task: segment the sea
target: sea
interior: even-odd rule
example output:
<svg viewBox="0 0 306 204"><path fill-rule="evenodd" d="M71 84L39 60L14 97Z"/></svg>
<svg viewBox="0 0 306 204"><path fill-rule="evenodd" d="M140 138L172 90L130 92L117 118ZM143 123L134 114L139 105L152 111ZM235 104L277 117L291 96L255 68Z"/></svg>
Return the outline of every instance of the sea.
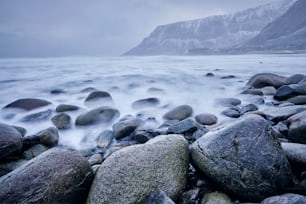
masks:
<svg viewBox="0 0 306 204"><path fill-rule="evenodd" d="M104 130L112 128L112 124L86 127L76 127L74 123L76 116L94 108L84 103L85 98L90 94L84 90L92 88L110 93L114 102L112 106L120 110L120 118L127 115L138 116L157 119L154 125L158 127L163 121L162 117L166 112L179 105L187 104L193 107L194 115L201 113L208 113L215 114L218 118L218 124L225 123L228 119L220 114L225 109L216 102L221 98L233 97L241 99L243 104L248 104L258 100L252 96L240 94L249 79L255 74L266 72L287 76L295 74L306 74L306 54L272 54L270 55L230 55L208 56L167 56L133 57L73 57L51 58L26 58L0 59L0 109L15 100L23 98L36 98L43 99L53 102L51 106L29 112L18 111L13 113L4 110L0 110L0 122L26 128L27 136L35 134L39 131L54 126L50 120L55 114L55 107L60 104L68 104L80 106L80 110L69 113L72 118L72 128L60 131L60 144L67 145L77 149L88 148L95 145L95 137ZM159 99L160 105L138 109L132 107L133 102L143 99L153 97ZM25 116L48 109L52 110L52 114L45 119L30 122L22 120ZM209 72L214 76L206 76ZM258 107L263 109L265 104Z"/></svg>

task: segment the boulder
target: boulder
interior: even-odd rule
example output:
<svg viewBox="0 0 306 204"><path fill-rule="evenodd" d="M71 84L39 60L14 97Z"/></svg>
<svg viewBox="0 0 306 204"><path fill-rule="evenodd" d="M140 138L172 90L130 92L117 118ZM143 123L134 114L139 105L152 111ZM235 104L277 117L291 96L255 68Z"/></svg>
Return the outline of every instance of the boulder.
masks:
<svg viewBox="0 0 306 204"><path fill-rule="evenodd" d="M189 117L193 114L193 110L191 106L187 105L181 105L171 110L165 114L163 116L164 119L169 120L183 120Z"/></svg>
<svg viewBox="0 0 306 204"><path fill-rule="evenodd" d="M240 113L240 109L237 107L233 107L229 108L221 112L222 115L232 118L239 118L241 114Z"/></svg>
<svg viewBox="0 0 306 204"><path fill-rule="evenodd" d="M81 156L78 152L66 149L58 148L52 148L26 163L15 170L4 176L0 177L0 200L4 203L81 203L85 199L93 177L93 174L89 164L85 158Z"/></svg>
<svg viewBox="0 0 306 204"><path fill-rule="evenodd" d="M276 88L278 88L283 85L284 85L287 78L285 77L270 73L260 73L255 75L248 81L247 86L255 88L262 88L268 86L272 86Z"/></svg>
<svg viewBox="0 0 306 204"><path fill-rule="evenodd" d="M205 195L201 202L201 204L232 204L233 202L231 200L226 194L218 192L211 192L213 193L209 193Z"/></svg>
<svg viewBox="0 0 306 204"><path fill-rule="evenodd" d="M249 105L245 105L240 108L240 114L242 115L248 112L255 111L259 110L257 109L259 108L255 105L253 104L247 104Z"/></svg>
<svg viewBox="0 0 306 204"><path fill-rule="evenodd" d="M181 134L183 134L189 132L194 132L198 129L197 127L197 123L193 120L189 118L183 120L173 124L169 126L168 131L168 133Z"/></svg>
<svg viewBox="0 0 306 204"><path fill-rule="evenodd" d="M267 121L261 117L256 115L249 115L244 117L232 124L222 129L215 132L210 132L203 136L191 145L191 153L193 162L213 181L226 192L244 201L260 201L267 197L283 191L292 181L293 175L287 159L277 139L271 135L271 127Z"/></svg>
<svg viewBox="0 0 306 204"><path fill-rule="evenodd" d="M261 204L301 204L306 203L306 197L298 194L287 193L287 194L280 195L267 198L262 201Z"/></svg>
<svg viewBox="0 0 306 204"><path fill-rule="evenodd" d="M115 138L117 139L121 139L130 135L134 132L134 130L143 122L140 119L136 118L129 118L131 119L127 119L114 124L113 127L113 133Z"/></svg>
<svg viewBox="0 0 306 204"><path fill-rule="evenodd" d="M102 203L140 203L144 201L147 196L149 196L152 191L159 189L163 191L172 199L177 198L186 185L186 179L188 168L189 159L188 144L184 137L179 135L163 135L156 137L144 144L130 146L117 151L112 154L103 162L98 170L92 185L87 201L88 204L93 203L97 204Z"/></svg>
<svg viewBox="0 0 306 204"><path fill-rule="evenodd" d="M22 137L20 133L13 127L5 124L0 123L0 160L4 158L13 154L18 153L22 150L23 145L22 141Z"/></svg>
<svg viewBox="0 0 306 204"><path fill-rule="evenodd" d="M282 101L297 95L296 90L295 92L296 86L297 85L285 85L281 86L281 87L277 89L275 96L274 94L274 99Z"/></svg>
<svg viewBox="0 0 306 204"><path fill-rule="evenodd" d="M306 169L306 145L302 144L292 143L281 143L281 145L292 167L298 171L300 170L303 171Z"/></svg>
<svg viewBox="0 0 306 204"><path fill-rule="evenodd" d="M41 121L46 120L51 117L52 111L51 109L47 109L49 110L41 111L36 113L30 114L26 116L21 119L21 122L37 122Z"/></svg>
<svg viewBox="0 0 306 204"><path fill-rule="evenodd" d="M78 116L76 120L75 124L79 126L94 125L98 123L103 123L108 124L112 122L114 120L119 117L120 114L118 110L107 106L101 106L103 107L96 108L92 110Z"/></svg>
<svg viewBox="0 0 306 204"><path fill-rule="evenodd" d="M104 91L94 91L90 93L85 100L85 102L100 100L107 100L112 101L112 97L111 96L108 92Z"/></svg>
<svg viewBox="0 0 306 204"><path fill-rule="evenodd" d="M136 101L132 103L132 108L134 109L138 109L157 106L160 104L160 100L157 98L144 98L146 99L141 99Z"/></svg>
<svg viewBox="0 0 306 204"><path fill-rule="evenodd" d="M306 133L305 135L306 129L306 111L302 111L304 112L301 112L292 116L287 120L289 128L288 135L288 139L291 141L299 143L306 143Z"/></svg>
<svg viewBox="0 0 306 204"><path fill-rule="evenodd" d="M27 149L37 144L42 144L48 147L57 145L59 140L59 134L57 129L53 127L50 127L35 134L35 135L24 137L23 140L24 148Z"/></svg>
<svg viewBox="0 0 306 204"><path fill-rule="evenodd" d="M57 112L61 112L74 111L79 109L79 107L74 105L62 104L61 104L57 106L55 111Z"/></svg>
<svg viewBox="0 0 306 204"><path fill-rule="evenodd" d="M66 113L60 113L56 115L51 119L51 120L54 125L59 129L68 129L71 125L71 117Z"/></svg>
<svg viewBox="0 0 306 204"><path fill-rule="evenodd" d="M274 107L272 107L262 110L263 114L270 120L274 122L277 122L282 121L287 119L291 116L303 111L306 110L306 106L300 105L294 105L292 106Z"/></svg>
<svg viewBox="0 0 306 204"><path fill-rule="evenodd" d="M294 75L293 75L287 78L285 82L285 84L297 84L305 78L306 76L302 74L296 74Z"/></svg>
<svg viewBox="0 0 306 204"><path fill-rule="evenodd" d="M212 114L204 113L200 114L199 114L195 116L195 120L199 123L203 125L212 125L216 124L218 120L216 116Z"/></svg>
<svg viewBox="0 0 306 204"><path fill-rule="evenodd" d="M217 104L222 106L229 107L236 106L241 104L241 100L236 98L219 98L221 99L217 99L216 102Z"/></svg>
<svg viewBox="0 0 306 204"><path fill-rule="evenodd" d="M150 193L150 195L146 198L142 204L176 204L165 194L166 193L160 190L154 190L154 191Z"/></svg>
<svg viewBox="0 0 306 204"><path fill-rule="evenodd" d="M292 103L296 105L305 105L306 103L306 95L298 95L300 96L296 96L288 99L288 102Z"/></svg>
<svg viewBox="0 0 306 204"><path fill-rule="evenodd" d="M297 94L299 94L306 95L306 79L304 83L299 83L296 88L295 90Z"/></svg>
<svg viewBox="0 0 306 204"><path fill-rule="evenodd" d="M32 98L22 98L24 99L19 99L15 101L12 102L4 107L5 109L10 108L14 108L21 109L27 111L28 111L42 107L52 104L50 102L45 100Z"/></svg>

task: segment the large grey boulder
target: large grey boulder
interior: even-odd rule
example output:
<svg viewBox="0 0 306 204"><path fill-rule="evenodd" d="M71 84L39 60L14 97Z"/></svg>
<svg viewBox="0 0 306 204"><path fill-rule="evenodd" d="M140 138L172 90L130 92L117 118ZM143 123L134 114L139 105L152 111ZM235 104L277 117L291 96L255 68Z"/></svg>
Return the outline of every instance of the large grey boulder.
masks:
<svg viewBox="0 0 306 204"><path fill-rule="evenodd" d="M107 106L101 106L103 107L96 108L92 110L78 116L76 120L75 124L79 126L92 125L99 123L110 123L114 120L119 117L120 114L118 110Z"/></svg>
<svg viewBox="0 0 306 204"><path fill-rule="evenodd" d="M306 133L305 135L306 129L306 111L303 111L290 117L287 121L289 125L288 138L290 140L294 142L301 143L306 143Z"/></svg>
<svg viewBox="0 0 306 204"><path fill-rule="evenodd" d="M278 88L283 85L285 84L287 78L285 77L270 73L260 73L255 75L248 81L247 86L255 88L262 88L268 86L274 86L272 87Z"/></svg>
<svg viewBox="0 0 306 204"><path fill-rule="evenodd" d="M304 170L306 169L306 145L302 144L292 143L282 143L281 145L292 167L295 167Z"/></svg>
<svg viewBox="0 0 306 204"><path fill-rule="evenodd" d="M1 124L0 122L0 159L4 158L13 154L16 153L20 152L22 149L23 144L22 141L22 137L20 133L13 127L5 124Z"/></svg>
<svg viewBox="0 0 306 204"><path fill-rule="evenodd" d="M306 110L306 106L304 105L295 105L291 106L276 107L272 107L262 110L262 111L270 121L277 122L282 121L287 119L291 116L303 111Z"/></svg>
<svg viewBox="0 0 306 204"><path fill-rule="evenodd" d="M189 158L188 147L188 142L180 135L162 135L154 138L144 144L130 146L117 151L110 156L103 162L98 171L92 184L87 203L92 203L96 204L103 203L110 203L114 204L118 203L141 203L154 190L159 189L163 191L171 198L177 198L180 192L184 189L186 182L186 176L188 169Z"/></svg>
<svg viewBox="0 0 306 204"><path fill-rule="evenodd" d="M30 98L22 98L24 99L19 99L15 101L12 102L4 107L5 109L10 108L14 108L21 109L27 111L28 111L42 107L52 104L50 102L42 99Z"/></svg>
<svg viewBox="0 0 306 204"><path fill-rule="evenodd" d="M298 194L287 193L287 194L280 195L267 198L262 201L261 204L301 204L306 203L306 197Z"/></svg>
<svg viewBox="0 0 306 204"><path fill-rule="evenodd" d="M93 177L93 174L89 164L85 158L75 151L61 148L52 148L11 172L0 178L0 199L2 203L72 203L81 203L85 199L91 182Z"/></svg>
<svg viewBox="0 0 306 204"><path fill-rule="evenodd" d="M267 121L259 116L255 115L249 115L218 131L207 133L191 145L191 153L194 163L211 179L218 185L227 192L242 200L251 201L260 201L266 197L282 191L285 187L289 185L293 176L287 159L277 139L271 135L271 128Z"/></svg>

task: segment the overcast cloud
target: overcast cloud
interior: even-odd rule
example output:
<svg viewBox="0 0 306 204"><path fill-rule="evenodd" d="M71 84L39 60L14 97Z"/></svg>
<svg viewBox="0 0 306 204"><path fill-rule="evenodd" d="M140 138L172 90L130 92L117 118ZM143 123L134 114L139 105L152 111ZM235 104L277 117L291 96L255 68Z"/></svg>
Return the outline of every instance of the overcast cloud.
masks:
<svg viewBox="0 0 306 204"><path fill-rule="evenodd" d="M269 0L107 0L26 0L22 1L18 0L0 0L0 57L31 57L76 56L104 56L119 55L128 50L137 44L145 37L158 25L170 23L178 21L200 18L212 15L230 13L247 8L270 2Z"/></svg>

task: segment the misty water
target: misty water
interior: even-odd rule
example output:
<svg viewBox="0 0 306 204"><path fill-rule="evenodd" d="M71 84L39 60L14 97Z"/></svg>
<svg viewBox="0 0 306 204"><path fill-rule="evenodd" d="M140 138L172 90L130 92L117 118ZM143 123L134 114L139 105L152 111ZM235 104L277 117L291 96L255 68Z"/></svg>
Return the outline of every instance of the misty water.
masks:
<svg viewBox="0 0 306 204"><path fill-rule="evenodd" d="M114 101L113 106L120 111L120 117L130 114L135 116L140 115L145 118L152 117L156 118L158 122L151 125L157 127L163 122L162 115L172 108L178 105L189 104L194 108L194 115L201 113L212 113L218 116L219 124L228 120L220 114L224 107L217 105L216 98L236 97L241 99L243 104L247 104L257 100L256 96L242 95L240 93L250 77L257 73L264 72L270 72L286 76L292 75L297 73L306 74L306 55L246 55L224 56L185 56L124 57L102 58L97 57L79 58L59 58L15 59L0 59L0 108L15 100L22 98L40 98L52 102L51 106L29 112L9 112L2 110L0 116L0 122L12 125L18 125L27 129L27 135L34 134L41 130L52 126L51 117L55 115L55 107L59 104L69 104L81 107L77 112L69 112L73 122L77 116L93 108L83 103L89 93L81 91L90 87L110 93ZM105 129L110 129L112 124L92 126L84 128L77 127L73 124L71 129L60 131L60 143L82 149L92 145L96 136ZM160 100L159 106L134 110L131 105L134 101L154 96ZM51 108L52 112L48 119L34 122L21 122L23 117L30 114L43 111ZM64 93L51 94L52 90L60 90ZM213 73L214 77L207 77L206 73ZM226 77L231 75L235 77ZM101 106L106 104L97 104ZM87 142L83 141L85 137Z"/></svg>

